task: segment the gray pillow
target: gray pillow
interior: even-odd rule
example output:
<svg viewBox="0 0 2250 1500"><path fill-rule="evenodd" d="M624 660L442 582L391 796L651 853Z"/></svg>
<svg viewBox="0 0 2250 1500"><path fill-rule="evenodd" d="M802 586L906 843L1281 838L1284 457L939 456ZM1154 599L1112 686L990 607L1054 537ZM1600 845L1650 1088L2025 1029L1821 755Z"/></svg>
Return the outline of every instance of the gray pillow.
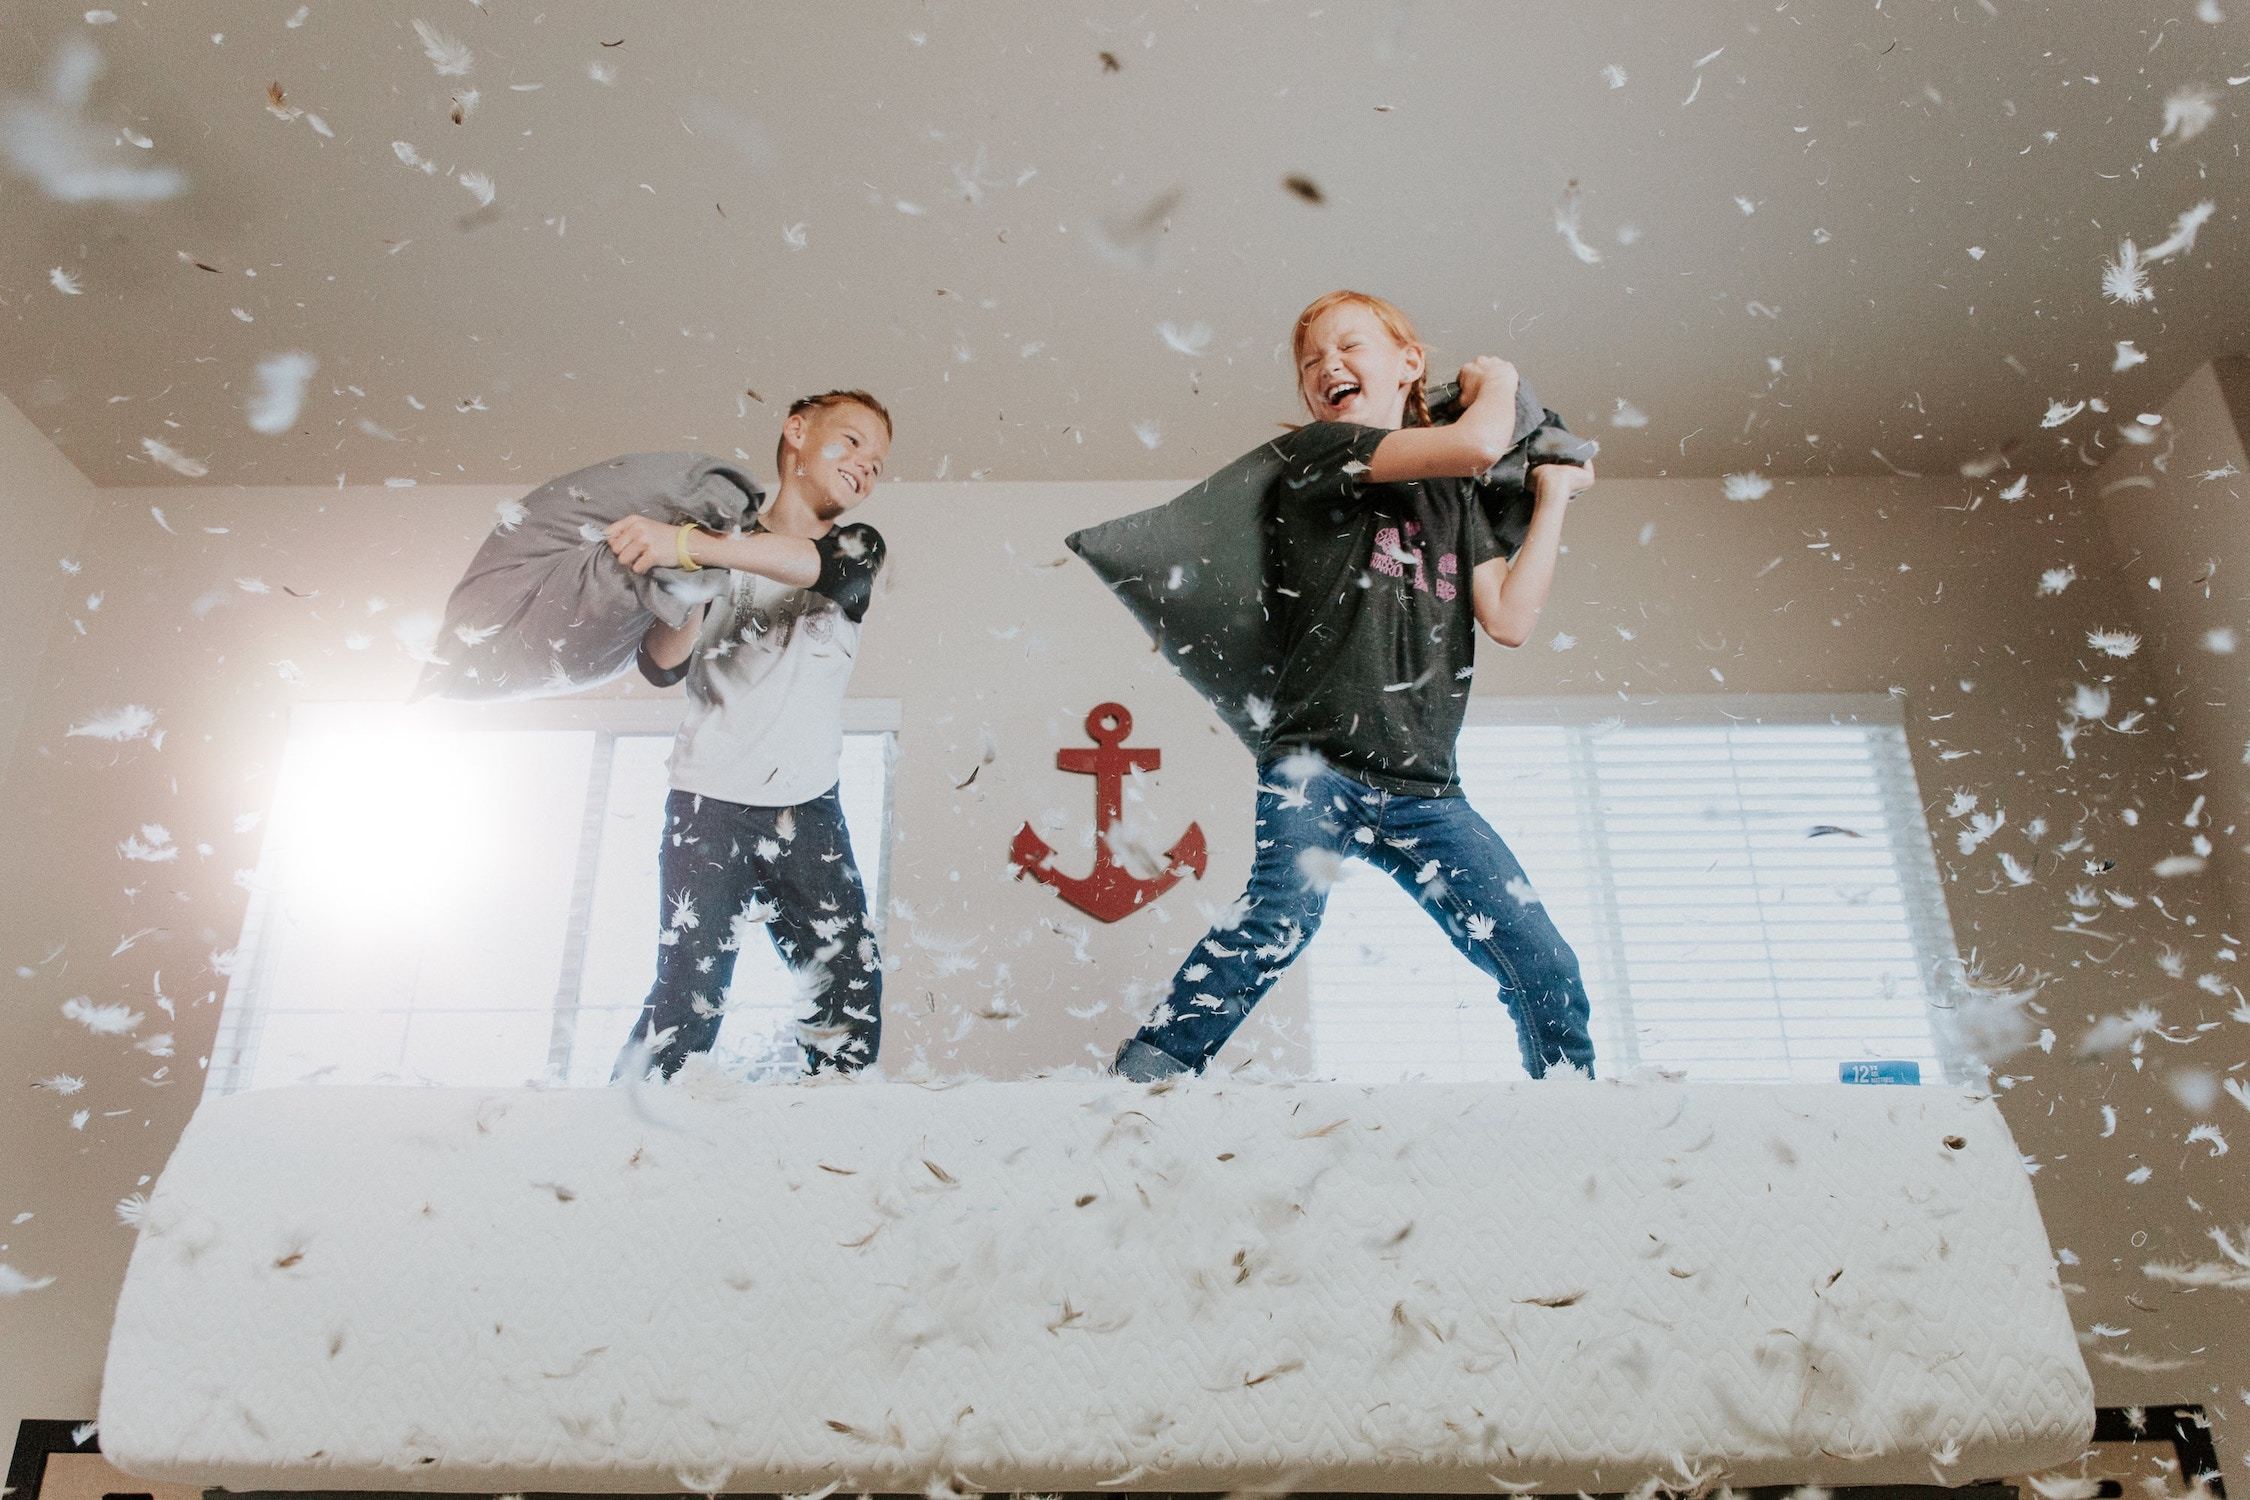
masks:
<svg viewBox="0 0 2250 1500"><path fill-rule="evenodd" d="M442 628L414 695L492 701L565 694L600 685L630 670L642 637L656 619L677 626L724 588L727 570L658 568L637 576L615 559L602 535L608 524L637 513L723 532L735 529L762 501L763 490L745 471L706 454L672 452L628 454L551 480L526 496L489 534L449 598Z"/></svg>
<svg viewBox="0 0 2250 1500"><path fill-rule="evenodd" d="M1268 608L1264 518L1270 490L1283 471L1282 443L1274 441L1251 451L1168 503L1074 532L1065 538L1152 637L1157 648L1255 755L1262 735L1249 707L1253 698L1270 702L1282 663L1283 641ZM1505 555L1512 556L1524 540L1533 506L1528 470L1544 462L1588 462L1599 444L1576 437L1519 380L1514 447L1477 482L1479 497L1491 515ZM1461 415L1457 387L1447 382L1427 391L1434 422L1449 423Z"/></svg>

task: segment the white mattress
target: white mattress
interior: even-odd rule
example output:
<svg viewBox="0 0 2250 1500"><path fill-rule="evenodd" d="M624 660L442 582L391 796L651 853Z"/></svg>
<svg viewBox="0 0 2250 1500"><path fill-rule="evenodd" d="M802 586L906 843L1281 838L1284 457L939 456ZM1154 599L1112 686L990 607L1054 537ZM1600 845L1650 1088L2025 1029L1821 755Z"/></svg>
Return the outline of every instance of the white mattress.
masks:
<svg viewBox="0 0 2250 1500"><path fill-rule="evenodd" d="M2093 1399L2025 1172L1994 1104L1952 1089L1555 1083L1507 1086L1192 1083L1169 1091L1077 1078L928 1088L899 1083L695 1090L486 1091L328 1088L252 1093L204 1105L155 1188L117 1310L100 1410L104 1452L130 1474L239 1489L610 1490L876 1490L1292 1487L1399 1491L1624 1490L1652 1475L1749 1483L1959 1483L2067 1462L2091 1435Z"/></svg>

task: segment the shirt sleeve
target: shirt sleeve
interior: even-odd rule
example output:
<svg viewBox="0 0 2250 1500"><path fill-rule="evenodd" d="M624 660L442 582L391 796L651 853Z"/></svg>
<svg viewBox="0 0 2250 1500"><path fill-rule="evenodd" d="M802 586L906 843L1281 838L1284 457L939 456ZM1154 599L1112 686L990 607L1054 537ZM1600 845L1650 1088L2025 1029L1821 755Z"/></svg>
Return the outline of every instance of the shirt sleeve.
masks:
<svg viewBox="0 0 2250 1500"><path fill-rule="evenodd" d="M848 619L856 623L863 619L872 600L873 587L885 556L884 540L874 528L863 523L835 527L814 542L821 564L820 575L810 588L835 602Z"/></svg>
<svg viewBox="0 0 2250 1500"><path fill-rule="evenodd" d="M1463 513L1462 546L1469 572L1494 557L1512 559L1521 546L1524 532L1520 526L1511 530L1506 516L1487 487L1472 481L1457 481L1457 501Z"/></svg>
<svg viewBox="0 0 2250 1500"><path fill-rule="evenodd" d="M1334 506L1356 506L1363 496L1364 479L1376 450L1391 429L1336 422L1316 422L1276 440L1284 464L1282 494L1298 505L1325 501Z"/></svg>
<svg viewBox="0 0 2250 1500"><path fill-rule="evenodd" d="M650 654L645 639L636 650L636 664L643 679L656 687L668 687L676 684L685 678L693 658L691 654L674 667L666 668L658 665Z"/></svg>
<svg viewBox="0 0 2250 1500"><path fill-rule="evenodd" d="M718 599L692 607L699 615L695 638L688 653L677 665L667 668L656 663L649 651L645 634L635 652L635 665L644 680L657 687L669 687L685 679L698 655L702 654L710 643L715 624L727 610L727 597L723 593Z"/></svg>

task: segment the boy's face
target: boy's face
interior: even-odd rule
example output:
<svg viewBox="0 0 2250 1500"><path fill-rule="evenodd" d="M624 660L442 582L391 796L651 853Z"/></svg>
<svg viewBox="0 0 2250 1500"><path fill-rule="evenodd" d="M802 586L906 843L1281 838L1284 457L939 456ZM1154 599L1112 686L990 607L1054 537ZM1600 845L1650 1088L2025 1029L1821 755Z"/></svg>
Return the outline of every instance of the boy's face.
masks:
<svg viewBox="0 0 2250 1500"><path fill-rule="evenodd" d="M809 490L816 513L831 520L863 502L871 493L887 459L890 440L881 417L855 402L842 401L790 417L784 431L794 445L790 460L800 482Z"/></svg>
<svg viewBox="0 0 2250 1500"><path fill-rule="evenodd" d="M1315 420L1351 422L1369 426L1396 427L1403 421L1406 390L1423 372L1424 356L1418 347L1399 344L1366 305L1346 302L1327 309L1306 328L1299 352L1300 394Z"/></svg>

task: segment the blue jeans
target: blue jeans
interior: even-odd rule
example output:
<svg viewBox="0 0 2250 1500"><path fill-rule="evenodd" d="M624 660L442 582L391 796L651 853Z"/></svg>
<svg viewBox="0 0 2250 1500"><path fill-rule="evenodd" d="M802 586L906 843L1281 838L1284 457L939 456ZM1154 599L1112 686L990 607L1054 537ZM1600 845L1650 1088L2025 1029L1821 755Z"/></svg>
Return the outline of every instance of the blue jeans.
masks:
<svg viewBox="0 0 2250 1500"><path fill-rule="evenodd" d="M1359 857L1388 873L1436 919L1459 951L1499 985L1498 997L1514 1019L1523 1066L1534 1079L1562 1060L1593 1073L1588 1000L1575 953L1531 891L1520 865L1497 833L1465 798L1423 798L1378 790L1325 766L1298 785L1274 761L1260 767L1254 862L1247 890L1234 909L1190 951L1153 1019L1122 1047L1114 1067L1122 1075L1143 1080L1203 1069L1317 931L1342 858Z"/></svg>

